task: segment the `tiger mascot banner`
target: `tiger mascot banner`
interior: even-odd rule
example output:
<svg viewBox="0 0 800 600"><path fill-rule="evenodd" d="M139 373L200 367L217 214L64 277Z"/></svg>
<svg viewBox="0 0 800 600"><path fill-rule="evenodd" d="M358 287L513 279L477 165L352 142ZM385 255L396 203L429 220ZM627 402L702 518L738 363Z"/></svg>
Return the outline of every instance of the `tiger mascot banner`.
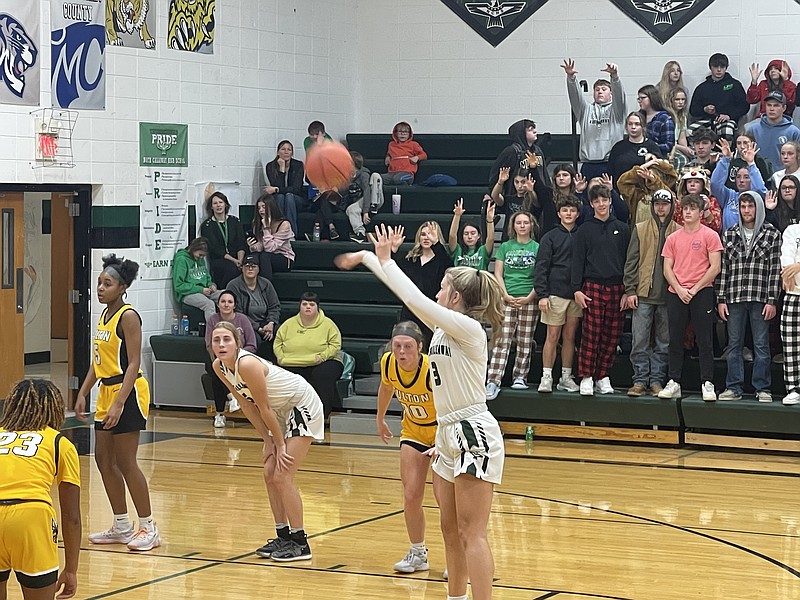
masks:
<svg viewBox="0 0 800 600"><path fill-rule="evenodd" d="M215 8L216 0L169 0L167 47L171 49L207 54L213 54L213 48L215 25Z"/></svg>
<svg viewBox="0 0 800 600"><path fill-rule="evenodd" d="M51 0L51 78L52 106L60 108L100 110L105 109L105 52L106 36L104 0Z"/></svg>
<svg viewBox="0 0 800 600"><path fill-rule="evenodd" d="M0 103L38 106L40 102L40 3L27 0L5 0L0 5L0 61L3 65L0 69Z"/></svg>
<svg viewBox="0 0 800 600"><path fill-rule="evenodd" d="M142 0L106 0L105 16L106 36L107 46L121 46L145 49L156 49L156 1Z"/></svg>

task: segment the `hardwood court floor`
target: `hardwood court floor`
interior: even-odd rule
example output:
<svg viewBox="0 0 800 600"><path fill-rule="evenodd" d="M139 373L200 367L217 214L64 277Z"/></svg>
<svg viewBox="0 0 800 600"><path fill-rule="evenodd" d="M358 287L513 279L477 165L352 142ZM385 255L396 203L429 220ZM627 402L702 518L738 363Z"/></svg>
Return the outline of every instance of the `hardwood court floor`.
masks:
<svg viewBox="0 0 800 600"><path fill-rule="evenodd" d="M503 600L662 599L800 599L800 504L797 493L800 463L795 457L536 441L532 446L509 440L504 482L497 490L489 530L496 563L495 598ZM431 572L396 577L390 568L407 550L396 444L387 447L368 436L331 436L324 445L313 446L298 479L306 506L306 528L312 536L313 561L281 565L256 557L252 552L274 533L260 470L261 447L249 426L239 423L215 437L210 419L190 414L157 411L150 421L149 441L140 448L140 461L150 481L154 512L166 544L153 552L134 555L121 546L83 546L77 598L166 599L200 598L302 600L333 598L445 599L443 546L437 528L438 515L430 485L425 499ZM111 516L98 473L90 457L82 457L84 531L107 528ZM21 598L12 575L9 598Z"/></svg>

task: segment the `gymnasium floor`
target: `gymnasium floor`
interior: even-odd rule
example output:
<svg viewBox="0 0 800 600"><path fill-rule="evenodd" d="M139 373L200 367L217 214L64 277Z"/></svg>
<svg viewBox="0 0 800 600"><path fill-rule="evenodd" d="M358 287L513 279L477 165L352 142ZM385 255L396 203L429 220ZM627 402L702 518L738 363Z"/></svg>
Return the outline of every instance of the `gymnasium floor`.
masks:
<svg viewBox="0 0 800 600"><path fill-rule="evenodd" d="M536 441L529 447L522 441L508 441L504 483L497 489L489 530L496 563L495 598L504 600L657 599L800 599L800 504L797 493L800 464L797 457ZM312 538L313 561L281 565L256 557L252 552L274 533L260 470L261 447L249 426L239 421L216 436L209 419L195 414L155 411L139 459L150 482L155 514L166 544L151 553L133 555L121 546L83 546L77 598L170 599L186 598L304 600L327 598L443 599L447 595L442 578L444 558L431 486L425 499L431 572L395 577L390 567L407 552L396 443L388 447L368 436L334 436L313 448L298 478L306 509L306 528ZM83 456L83 531L101 530L110 524L110 512L93 459ZM22 598L12 575L9 598Z"/></svg>

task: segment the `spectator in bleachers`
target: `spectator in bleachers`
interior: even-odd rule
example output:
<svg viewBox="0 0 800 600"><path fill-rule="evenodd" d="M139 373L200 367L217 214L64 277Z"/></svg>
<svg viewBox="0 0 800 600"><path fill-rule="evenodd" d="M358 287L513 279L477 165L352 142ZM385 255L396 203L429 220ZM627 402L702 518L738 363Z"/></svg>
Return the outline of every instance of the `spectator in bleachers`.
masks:
<svg viewBox="0 0 800 600"><path fill-rule="evenodd" d="M716 401L716 394L713 382L713 348L712 337L714 318L714 296L713 283L720 270L721 258L723 248L718 234L701 223L701 216L706 200L697 194L688 194L682 198L683 227L668 237L662 252L664 259L664 274L669 286L666 300L669 328L669 350L668 383L658 396L664 399L681 398L681 380L684 358L684 339L689 323L693 325L699 349L700 377L703 401Z"/></svg>
<svg viewBox="0 0 800 600"><path fill-rule="evenodd" d="M800 177L800 142L794 141L788 141L781 146L780 153L780 159L783 169L774 172L770 178L769 185L770 189L778 189L779 182L787 175L792 175L796 177Z"/></svg>
<svg viewBox="0 0 800 600"><path fill-rule="evenodd" d="M610 154L615 144L624 138L625 128L626 100L616 64L608 63L601 71L609 74L610 80L599 79L593 83L593 102L588 104L579 89L574 61L566 58L561 66L566 73L568 94L572 111L580 124L580 150L581 172L587 180L609 171Z"/></svg>
<svg viewBox="0 0 800 600"><path fill-rule="evenodd" d="M684 89L676 87L669 91L666 107L672 117L675 124L675 144L670 155L670 159L677 172L688 164L694 155L694 151L690 146L687 136L688 124L688 96Z"/></svg>
<svg viewBox="0 0 800 600"><path fill-rule="evenodd" d="M691 137L698 128L705 127L713 129L718 136L732 143L740 119L748 113L749 107L744 89L740 81L732 77L727 71L729 64L728 57L721 53L715 53L710 58L708 64L711 72L704 82L697 86L692 97L689 111L693 121L689 129Z"/></svg>
<svg viewBox="0 0 800 600"><path fill-rule="evenodd" d="M229 412L234 412L239 409L238 401L227 389L213 368L213 361L215 357L211 348L211 338L214 327L221 321L226 321L231 323L239 330L243 344L243 349L255 353L258 345L256 336L251 323L247 316L236 311L236 295L230 290L222 290L217 301L219 311L206 319L205 343L210 356L206 363L206 370L211 380L212 390L216 413L214 423L214 428L224 428L226 423L224 413L227 400Z"/></svg>
<svg viewBox="0 0 800 600"><path fill-rule="evenodd" d="M258 338L259 344L256 351L258 355L269 360L273 360L272 342L280 320L281 305L274 287L268 279L259 276L259 258L254 254L249 254L243 259L242 275L231 281L227 288L235 294L237 309L248 317Z"/></svg>
<svg viewBox="0 0 800 600"><path fill-rule="evenodd" d="M311 201L311 210L316 213L316 221L320 226L320 241L332 241L340 239L340 235L337 230L333 218L333 214L339 211L344 200L341 194L335 189L321 190ZM305 236L308 241L314 241L313 232L306 231Z"/></svg>
<svg viewBox="0 0 800 600"><path fill-rule="evenodd" d="M715 151L719 138L715 132L708 128L700 128L695 130L690 139L690 143L693 149L694 157L689 163L688 167L702 168L706 170L710 173L715 169L719 155Z"/></svg>
<svg viewBox="0 0 800 600"><path fill-rule="evenodd" d="M487 224L491 224L487 228L487 236L485 242L481 239L480 228L473 224L468 222L461 225L461 218L465 211L463 204L463 197L456 202L453 210L454 214L451 224L448 237L448 243L454 266L467 266L482 270L487 270L494 247L494 223L495 207L494 203L490 203L487 209L486 216Z"/></svg>
<svg viewBox="0 0 800 600"><path fill-rule="evenodd" d="M206 201L205 208L208 218L201 224L200 233L207 241L211 272L213 281L219 289L224 289L230 281L240 274L241 262L245 254L245 236L243 228L237 217L228 214L231 206L225 194L217 191L211 194Z"/></svg>
<svg viewBox="0 0 800 600"><path fill-rule="evenodd" d="M314 144L324 140L332 141L331 136L326 131L324 123L318 120L314 120L309 124L307 129L308 135L304 140L304 149L307 153Z"/></svg>
<svg viewBox="0 0 800 600"><path fill-rule="evenodd" d="M556 206L560 224L542 236L534 270L534 288L542 321L547 327L547 335L542 354L543 373L538 388L539 393L552 393L553 380L552 369L555 362L559 338L562 344L561 355L562 370L557 385L558 390L574 392L580 390L573 377L573 365L575 349L575 336L583 310L574 302L571 284L571 265L572 247L577 226L576 221L583 205L576 196L568 195L557 198Z"/></svg>
<svg viewBox="0 0 800 600"><path fill-rule="evenodd" d="M202 237L197 237L185 248L177 251L173 261L172 276L173 292L178 305L185 304L198 308L203 311L207 322L208 318L216 312L215 302L220 294L207 269L205 258L208 252L208 244L206 239Z"/></svg>
<svg viewBox="0 0 800 600"><path fill-rule="evenodd" d="M621 176L618 185L620 194L629 207L630 221L632 226L642 223L649 223L652 219L652 196L657 190L666 189L673 190L678 180L677 174L669 160L651 158L641 166L635 167Z"/></svg>
<svg viewBox="0 0 800 600"><path fill-rule="evenodd" d="M785 405L793 405L800 404L800 242L800 224L790 224L783 233L781 250L782 286L785 292L781 314L780 328L784 354L784 362L783 371L787 394L781 402Z"/></svg>
<svg viewBox="0 0 800 600"><path fill-rule="evenodd" d="M783 93L786 99L786 115L791 117L794 111L796 99L796 85L791 80L792 72L787 62L780 59L774 59L768 64L764 79L759 82L758 78L761 73L757 62L750 65L751 83L746 94L746 99L749 104L759 104L759 110L756 117L761 117L766 111L765 100L772 91L779 91Z"/></svg>
<svg viewBox="0 0 800 600"><path fill-rule="evenodd" d="M619 181L619 177L627 171L646 162L648 153L658 158L663 158L659 145L646 137L645 124L645 117L639 112L630 112L626 118L626 125L627 137L613 145L609 156L607 172L615 184Z"/></svg>
<svg viewBox="0 0 800 600"><path fill-rule="evenodd" d="M681 208L681 199L688 194L698 194L705 200L701 214L701 223L718 233L722 234L722 211L716 198L712 195L709 180L709 175L705 169L688 167L682 173L678 182L676 205L673 218L678 225L683 226L683 212Z"/></svg>
<svg viewBox="0 0 800 600"><path fill-rule="evenodd" d="M506 217L506 226L508 223L511 215L519 211L534 212L534 204L538 204L534 188L535 182L532 173L526 169L518 169L514 175L512 191L506 194L504 190L508 187L507 183L511 177L512 167L504 167L499 170L497 181L492 190L491 199ZM502 241L506 241L508 237L507 229L502 236ZM486 219L488 226L488 215ZM536 231L533 236L536 237Z"/></svg>
<svg viewBox="0 0 800 600"><path fill-rule="evenodd" d="M385 161L388 171L383 177L383 184L388 185L412 185L418 168L418 163L428 158L420 144L413 140L413 130L408 122L399 122L394 127L392 133L392 140L388 145Z"/></svg>
<svg viewBox="0 0 800 600"><path fill-rule="evenodd" d="M652 85L645 85L638 90L638 101L640 109L644 114L646 119L646 136L660 147L662 157L668 157L674 147L676 138L675 133L675 124L670 114L665 108L656 87Z"/></svg>
<svg viewBox="0 0 800 600"><path fill-rule="evenodd" d="M434 300L440 289L442 280L448 268L452 266L452 259L442 243L443 234L437 221L426 221L416 230L414 246L404 257L397 256L397 252L405 239L403 226L398 228L397 233L392 239L392 255L398 266L417 286L428 298ZM425 339L425 349L427 349L433 333L405 304L400 313L399 321L412 320L419 325Z"/></svg>
<svg viewBox="0 0 800 600"><path fill-rule="evenodd" d="M359 152L351 151L350 154L353 159L356 170L347 191L348 195L346 213L352 229L351 240L360 243L366 243L366 226L370 224L373 216L377 214L384 203L383 180L380 174L376 173L371 174L364 164L363 156Z"/></svg>
<svg viewBox="0 0 800 600"><path fill-rule="evenodd" d="M535 122L529 119L522 119L512 124L508 129L508 134L511 139L511 144L503 149L494 162L491 168L489 178L489 193L492 199L498 203L493 192L503 169L507 169L508 177L500 189L500 193L506 197L514 194L513 182L516 175L523 171L529 172L534 171L539 175L539 179L549 185L544 154L537 143L538 135ZM489 200L488 196L483 200Z"/></svg>
<svg viewBox="0 0 800 600"><path fill-rule="evenodd" d="M800 179L794 175L786 175L780 181L777 187L778 192L768 191L765 201L767 212L767 219L782 233L791 225L800 223L800 204L797 200L800 187Z"/></svg>
<svg viewBox="0 0 800 600"><path fill-rule="evenodd" d="M724 248L720 275L717 281L716 289L719 317L728 324L728 344L726 388L719 396L719 400L739 400L742 396L745 376L743 354L746 327L749 322L752 333L754 356L752 379L756 399L760 402L772 402L771 383L770 321L776 317L776 308L781 292L781 233L766 220L764 201L758 193L750 191L741 194L738 199L739 211L739 223L726 231L723 237Z"/></svg>
<svg viewBox="0 0 800 600"><path fill-rule="evenodd" d="M749 147L756 144L756 139L752 132L741 129L737 132L736 143L736 149L732 159L725 184L729 189L736 190L736 174L740 168L748 166L742 155L743 151ZM757 152L755 158L755 164L759 171L765 184L769 183L774 167ZM797 142L791 142L798 145L800 146Z"/></svg>
<svg viewBox="0 0 800 600"><path fill-rule="evenodd" d="M768 162L770 166L770 173L781 165L780 156L780 150L783 143L789 140L800 141L800 130L785 113L786 105L786 99L783 93L779 91L771 91L764 100L765 111L760 119L747 125L746 129L754 135L760 153Z"/></svg>
<svg viewBox="0 0 800 600"><path fill-rule="evenodd" d="M747 166L738 169L736 173L736 190L732 190L726 187L725 184L732 157L730 145L726 139L720 139L720 146L722 155L711 177L710 183L712 192L719 202L722 209L722 232L726 231L738 223L739 219L738 198L741 193L752 190L757 192L763 197L766 193L766 187L759 171L755 164L755 159L757 148L753 142L744 147L741 155Z"/></svg>
<svg viewBox="0 0 800 600"><path fill-rule="evenodd" d="M511 215L507 228L509 240L503 243L498 250L494 266L494 274L503 292L505 303L503 325L499 335L495 335L495 341L488 369L486 389L486 400L494 400L499 392L512 342L516 342L516 357L512 374L513 380L511 387L515 389L528 389L527 378L529 372L534 333L538 322L539 312L534 285L534 271L539 245L532 237L536 221L530 212L519 211Z"/></svg>
<svg viewBox="0 0 800 600"><path fill-rule="evenodd" d="M626 202L614 187L612 178L607 174L603 174L603 176L593 178L585 185L585 189L577 195L582 203L582 209L577 222L579 226L587 220L592 218L594 211L589 199L592 189L599 186L605 186L611 190L611 214L624 223L629 223L630 219L630 211Z"/></svg>
<svg viewBox="0 0 800 600"><path fill-rule="evenodd" d="M670 189L659 189L650 196L650 219L633 226L626 257L623 283L627 300L626 308L632 311L632 342L630 358L633 369L632 387L628 389L627 395L633 397L641 396L648 392L655 396L660 393L667 378L669 335L666 301L667 285L664 275L662 251L667 237L679 228L673 219L675 207L674 196Z"/></svg>
<svg viewBox="0 0 800 600"><path fill-rule="evenodd" d="M329 416L333 408L340 406L340 400L336 385L343 372L343 364L340 357L342 343L340 331L334 322L320 309L318 294L311 292L304 292L301 296L298 314L286 320L277 331L274 344L274 350L278 365L287 370L300 375L309 382L321 399L324 407L325 417Z"/></svg>
<svg viewBox="0 0 800 600"><path fill-rule="evenodd" d="M256 202L256 208L251 228L250 235L247 239L250 252L258 256L259 264L259 275L271 280L273 273L282 273L291 271L295 257L291 242L295 239L295 235L288 220L281 211L274 197L268 194L263 194Z"/></svg>
<svg viewBox="0 0 800 600"><path fill-rule="evenodd" d="M265 169L266 184L262 191L268 194L274 195L279 207L290 223L293 232L297 233L297 213L307 207L304 198L304 166L302 162L293 158L293 144L288 140L283 140L278 143L276 158L266 164Z"/></svg>
<svg viewBox="0 0 800 600"><path fill-rule="evenodd" d="M663 104L669 111L670 101L670 97L676 92L681 90L684 94L684 101L688 96L688 88L685 86L682 75L683 74L681 66L677 61L672 60L665 63L660 81L657 86L659 95Z"/></svg>
<svg viewBox="0 0 800 600"><path fill-rule="evenodd" d="M572 257L571 284L575 302L584 310L581 345L578 357L578 374L581 378L580 395L591 396L595 393L608 394L615 392L608 376L616 355L616 348L623 332L625 304L623 281L624 267L630 234L630 228L611 213L611 188L601 185L590 188L589 198L595 214L579 227L575 238Z"/></svg>

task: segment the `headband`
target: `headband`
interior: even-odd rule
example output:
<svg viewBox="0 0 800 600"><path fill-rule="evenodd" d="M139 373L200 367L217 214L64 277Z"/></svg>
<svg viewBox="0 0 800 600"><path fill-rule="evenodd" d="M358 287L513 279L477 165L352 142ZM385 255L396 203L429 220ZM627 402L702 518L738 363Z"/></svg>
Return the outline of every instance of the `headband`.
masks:
<svg viewBox="0 0 800 600"><path fill-rule="evenodd" d="M397 324L392 331L392 337L400 335L404 335L410 337L419 343L423 343L423 337L419 331L409 326Z"/></svg>
<svg viewBox="0 0 800 600"><path fill-rule="evenodd" d="M116 267L112 265L107 265L104 269L102 273L107 274L118 280L119 282L127 285L120 272Z"/></svg>

